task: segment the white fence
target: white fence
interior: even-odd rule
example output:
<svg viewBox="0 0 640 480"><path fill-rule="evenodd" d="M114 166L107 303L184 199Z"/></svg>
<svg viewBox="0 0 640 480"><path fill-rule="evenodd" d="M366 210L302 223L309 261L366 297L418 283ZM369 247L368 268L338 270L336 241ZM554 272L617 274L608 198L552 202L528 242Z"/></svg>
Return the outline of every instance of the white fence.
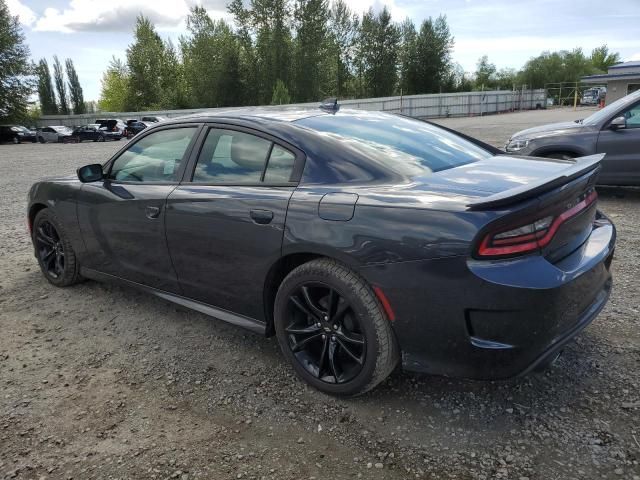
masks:
<svg viewBox="0 0 640 480"><path fill-rule="evenodd" d="M420 118L432 118L460 116L474 116L520 110L526 110L546 107L547 90L543 89L530 90L470 92L386 97L338 101L342 108L382 111L398 113ZM139 119L143 116L154 116L175 117L197 113L230 110L229 108L204 108L196 109L135 112L106 112L77 115L45 115L37 122L38 126L55 125L75 126L91 123L100 118ZM317 103L293 104L287 106L312 107L317 106L318 102Z"/></svg>

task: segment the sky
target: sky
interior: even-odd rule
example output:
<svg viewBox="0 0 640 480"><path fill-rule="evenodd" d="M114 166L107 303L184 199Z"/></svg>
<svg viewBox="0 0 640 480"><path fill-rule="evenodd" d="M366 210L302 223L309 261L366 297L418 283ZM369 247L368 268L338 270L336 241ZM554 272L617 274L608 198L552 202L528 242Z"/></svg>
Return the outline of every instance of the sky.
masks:
<svg viewBox="0 0 640 480"><path fill-rule="evenodd" d="M615 0L608 2L600 0L444 0L345 0L355 12L363 12L372 7L378 12L386 4L396 22L410 17L417 26L426 18L445 14L455 41L452 57L467 71L473 72L480 57L486 54L498 68L521 68L527 60L546 50L570 50L579 46L587 53L595 47L606 43L611 50L619 52L623 60L640 60L640 0ZM175 40L185 32L185 18L191 6L201 3L213 18L229 18L226 9L227 0L6 0L11 13L19 16L33 60L47 57L51 66L53 54L73 60L87 100L99 99L102 74L113 55L124 59L127 46L132 42L132 29L137 15L141 13L153 20L162 38Z"/></svg>

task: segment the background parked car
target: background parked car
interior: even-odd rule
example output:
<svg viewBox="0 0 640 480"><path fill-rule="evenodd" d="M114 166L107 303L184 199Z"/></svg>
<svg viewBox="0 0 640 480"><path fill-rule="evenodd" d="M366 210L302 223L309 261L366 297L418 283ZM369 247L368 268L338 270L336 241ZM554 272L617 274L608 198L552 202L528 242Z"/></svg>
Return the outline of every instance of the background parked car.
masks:
<svg viewBox="0 0 640 480"><path fill-rule="evenodd" d="M640 185L640 90L616 101L586 118L572 122L556 123L528 129L515 133L507 143L505 150L510 154L567 159L599 153L607 154L601 163L602 170L598 178L598 184L629 186Z"/></svg>
<svg viewBox="0 0 640 480"><path fill-rule="evenodd" d="M105 132L105 137L108 139L119 140L127 135L126 131L127 127L123 121L119 119L98 119L95 123L99 125L101 130Z"/></svg>
<svg viewBox="0 0 640 480"><path fill-rule="evenodd" d="M146 128L152 124L149 122L145 122L134 120L127 120L127 137L131 137L136 135Z"/></svg>
<svg viewBox="0 0 640 480"><path fill-rule="evenodd" d="M167 117L157 116L143 116L140 121L154 123L161 122L167 120Z"/></svg>
<svg viewBox="0 0 640 480"><path fill-rule="evenodd" d="M75 128L73 132L73 136L79 143L86 140L97 141L105 141L108 134L105 130L101 130L100 124L89 124L79 127Z"/></svg>
<svg viewBox="0 0 640 480"><path fill-rule="evenodd" d="M49 126L41 128L37 132L37 140L41 143L51 142L55 142L62 143L66 139L71 138L73 131L70 127L62 126Z"/></svg>
<svg viewBox="0 0 640 480"><path fill-rule="evenodd" d="M28 129L26 127L17 125L6 125L4 126L0 126L0 142L11 142L15 144L26 142L36 142L36 132Z"/></svg>

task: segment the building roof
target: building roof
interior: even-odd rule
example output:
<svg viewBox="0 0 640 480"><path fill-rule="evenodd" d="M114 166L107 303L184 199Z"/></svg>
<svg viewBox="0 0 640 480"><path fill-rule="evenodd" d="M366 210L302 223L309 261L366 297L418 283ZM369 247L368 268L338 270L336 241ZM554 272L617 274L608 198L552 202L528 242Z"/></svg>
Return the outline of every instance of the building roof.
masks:
<svg viewBox="0 0 640 480"><path fill-rule="evenodd" d="M582 83L605 83L611 80L640 80L640 70L639 72L623 73L603 74L587 76L581 78Z"/></svg>
<svg viewBox="0 0 640 480"><path fill-rule="evenodd" d="M624 62L616 64L610 67L609 66L609 70L625 68L636 67L640 68L640 61L627 61L629 62Z"/></svg>

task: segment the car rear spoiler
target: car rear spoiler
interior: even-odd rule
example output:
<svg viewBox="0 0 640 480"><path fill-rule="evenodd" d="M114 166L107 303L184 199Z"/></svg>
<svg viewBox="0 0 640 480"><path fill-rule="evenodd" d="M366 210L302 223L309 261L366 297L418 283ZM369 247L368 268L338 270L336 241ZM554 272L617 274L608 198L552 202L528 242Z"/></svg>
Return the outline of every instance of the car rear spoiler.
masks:
<svg viewBox="0 0 640 480"><path fill-rule="evenodd" d="M600 169L600 163L606 154L595 154L576 158L568 167L552 177L543 178L527 185L522 185L478 200L467 204L468 210L482 210L499 208L524 200L531 198L551 190L567 183L590 172L598 173L596 171Z"/></svg>

